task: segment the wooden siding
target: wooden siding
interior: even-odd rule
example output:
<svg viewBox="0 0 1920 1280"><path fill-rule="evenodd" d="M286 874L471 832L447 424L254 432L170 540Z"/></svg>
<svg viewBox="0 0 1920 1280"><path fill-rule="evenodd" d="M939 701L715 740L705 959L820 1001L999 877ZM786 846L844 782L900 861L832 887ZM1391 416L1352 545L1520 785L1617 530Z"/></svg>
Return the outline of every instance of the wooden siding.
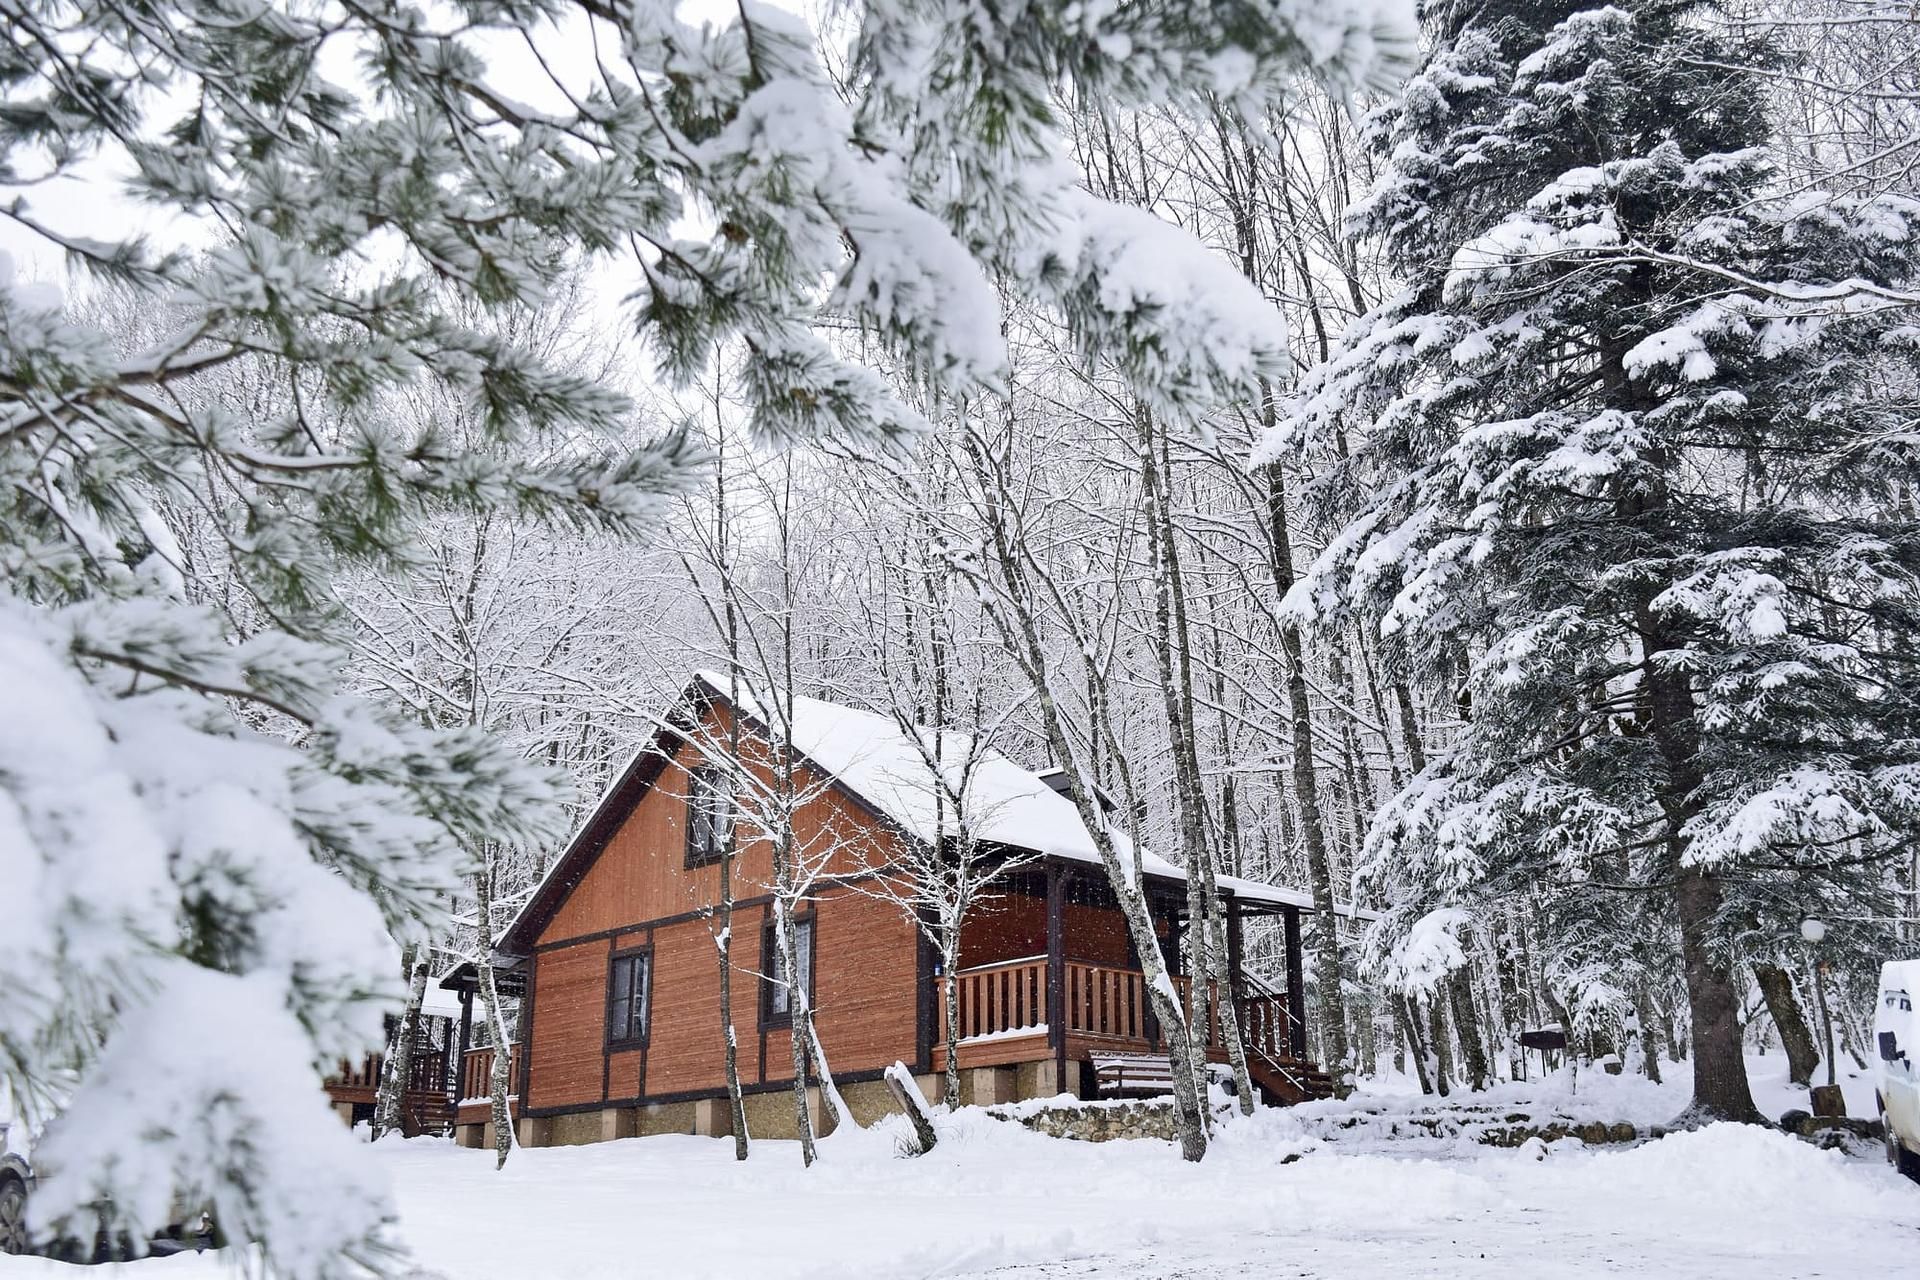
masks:
<svg viewBox="0 0 1920 1280"><path fill-rule="evenodd" d="M917 931L897 904L846 888L816 904L815 1004L821 1037L829 1060L836 1072L883 1068L897 1059L913 1061L917 1023ZM776 1072L778 1078L791 1079L790 1068Z"/></svg>
<svg viewBox="0 0 1920 1280"><path fill-rule="evenodd" d="M540 945L706 909L718 900L719 866L685 867L688 771L702 763L698 750L684 742L629 814L590 869L539 935ZM833 875L854 875L895 857L898 837L878 824L859 802L835 787L818 791L796 814L795 836L803 850L827 851L839 846L827 869ZM771 841L744 838L733 869L736 900L764 894L773 877ZM803 765L797 772L802 792L820 788L823 780ZM708 733L724 734L724 712L709 712ZM769 781L772 771L763 765L755 771Z"/></svg>
<svg viewBox="0 0 1920 1280"><path fill-rule="evenodd" d="M542 952L537 959L536 987L530 1042L530 1087L526 1105L532 1107L563 1106L599 1100L604 1096L604 1043L606 983L610 952L607 938Z"/></svg>
<svg viewBox="0 0 1920 1280"><path fill-rule="evenodd" d="M719 1091L725 1084L714 923L705 913L718 899L718 866L685 867L687 771L701 763L697 752L683 743L543 929L536 944L528 1107L534 1110ZM919 1004L917 931L899 906L853 887L828 883L815 893L814 995L822 1042L836 1075L871 1072L916 1055ZM771 844L764 839L743 841L734 871L735 910L733 937L733 1009L743 1081L771 1085L791 1079L790 1037L782 1027L761 1027L761 942L772 870ZM859 877L895 855L898 837L854 798L837 789L821 788L796 816L796 837L807 850L833 851L830 874ZM650 945L654 957L647 1047L607 1056L604 1041L606 964L612 950ZM709 712L709 733L724 733L723 711ZM821 782L803 767L798 785L812 791Z"/></svg>
<svg viewBox="0 0 1920 1280"><path fill-rule="evenodd" d="M960 963L964 969L1046 954L1046 903L1043 897L1013 893L985 895L976 902L963 927ZM1125 919L1118 911L1069 902L1063 905L1064 946L1067 959L1122 968L1129 963L1129 941Z"/></svg>
<svg viewBox="0 0 1920 1280"><path fill-rule="evenodd" d="M654 929L655 977L646 1092L654 1094L680 1093L724 1084L717 950L709 922L702 918ZM737 911L734 918L734 1019L744 1057L748 1052L755 1025L760 910Z"/></svg>

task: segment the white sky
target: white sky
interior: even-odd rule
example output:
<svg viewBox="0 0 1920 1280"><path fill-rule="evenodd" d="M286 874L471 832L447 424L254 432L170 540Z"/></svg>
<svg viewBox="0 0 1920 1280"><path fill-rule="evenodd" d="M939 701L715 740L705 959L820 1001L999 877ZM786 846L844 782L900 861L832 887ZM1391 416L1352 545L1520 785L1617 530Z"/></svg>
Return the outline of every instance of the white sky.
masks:
<svg viewBox="0 0 1920 1280"><path fill-rule="evenodd" d="M88 160L70 176L25 186L0 182L0 203L23 199L31 217L65 235L103 240L120 240L144 234L160 249L214 244L218 234L206 224L167 208L157 208L133 198L123 186L132 166L117 148ZM493 80L519 101L560 110L566 106L521 40L502 38L489 53ZM0 217L0 250L10 254L25 279L62 280L66 271L65 253L55 245L9 218ZM583 23L578 31L548 28L540 40L542 56L565 78L583 85L591 75L593 62ZM678 11L684 21L725 23L738 17L735 0L681 0ZM148 123L163 126L189 103L186 94L177 90L149 104ZM354 83L358 78L346 46L328 50L326 71L336 83ZM773 0L773 6L799 12L804 8L793 0Z"/></svg>

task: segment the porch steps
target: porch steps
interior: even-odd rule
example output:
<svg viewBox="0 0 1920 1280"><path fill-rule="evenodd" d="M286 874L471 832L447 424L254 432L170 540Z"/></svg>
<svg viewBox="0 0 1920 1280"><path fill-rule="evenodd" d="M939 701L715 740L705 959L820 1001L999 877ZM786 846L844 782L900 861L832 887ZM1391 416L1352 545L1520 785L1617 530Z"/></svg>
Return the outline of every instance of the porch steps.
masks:
<svg viewBox="0 0 1920 1280"><path fill-rule="evenodd" d="M1254 1052L1247 1055L1247 1064L1250 1077L1269 1105L1290 1105L1334 1096L1335 1091L1333 1077L1311 1062L1279 1059L1263 1053Z"/></svg>
<svg viewBox="0 0 1920 1280"><path fill-rule="evenodd" d="M1159 1095L1172 1092L1172 1065L1164 1054L1097 1054L1091 1059L1097 1088L1102 1097Z"/></svg>
<svg viewBox="0 0 1920 1280"><path fill-rule="evenodd" d="M1252 1081L1268 1105L1284 1106L1334 1096L1333 1077L1310 1062L1277 1058L1261 1052L1248 1053L1247 1064ZM1103 1054L1091 1058L1098 1093L1105 1098L1161 1095L1172 1091L1171 1065L1163 1054Z"/></svg>

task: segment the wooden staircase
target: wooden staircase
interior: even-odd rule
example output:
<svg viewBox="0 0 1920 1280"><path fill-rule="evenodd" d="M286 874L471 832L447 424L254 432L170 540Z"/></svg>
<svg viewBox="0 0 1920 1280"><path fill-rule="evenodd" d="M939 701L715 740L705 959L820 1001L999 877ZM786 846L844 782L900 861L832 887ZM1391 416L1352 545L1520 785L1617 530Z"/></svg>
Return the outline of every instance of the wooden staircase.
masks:
<svg viewBox="0 0 1920 1280"><path fill-rule="evenodd" d="M1247 1053L1248 1072L1264 1103L1275 1106L1285 1106L1335 1096L1333 1077L1311 1062L1278 1057L1255 1048ZM1171 1067L1163 1054L1104 1054L1092 1058L1097 1089L1101 1097L1135 1097L1160 1095L1172 1091Z"/></svg>
<svg viewBox="0 0 1920 1280"><path fill-rule="evenodd" d="M1255 1086L1269 1105L1292 1105L1303 1102L1333 1097L1335 1093L1334 1079L1314 1063L1277 1057L1253 1048L1247 1054L1248 1072Z"/></svg>

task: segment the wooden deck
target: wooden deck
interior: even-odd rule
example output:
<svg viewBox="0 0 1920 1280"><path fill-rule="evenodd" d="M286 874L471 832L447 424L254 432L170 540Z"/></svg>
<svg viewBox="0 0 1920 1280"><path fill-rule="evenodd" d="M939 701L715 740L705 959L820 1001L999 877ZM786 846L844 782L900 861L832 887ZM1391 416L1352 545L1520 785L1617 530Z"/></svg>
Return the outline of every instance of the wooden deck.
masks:
<svg viewBox="0 0 1920 1280"><path fill-rule="evenodd" d="M483 1124L490 1119L489 1081L494 1050L487 1047L471 1049L464 1055L456 1090L450 1092L446 1050L424 1044L414 1050L404 1106L403 1128L406 1133L445 1133L451 1124ZM339 1072L324 1083L330 1101L355 1107L358 1113L375 1104L385 1055L371 1052L358 1064L342 1061ZM520 1045L511 1046L510 1080L517 1079ZM510 1094L509 1107L517 1110L517 1096Z"/></svg>
<svg viewBox="0 0 1920 1280"><path fill-rule="evenodd" d="M455 1124L486 1124L491 1118L490 1078L495 1051L490 1047L471 1048L464 1057L456 1106ZM510 1045L508 1106L510 1115L518 1117L518 1085L521 1045Z"/></svg>
<svg viewBox="0 0 1920 1280"><path fill-rule="evenodd" d="M1060 1037L1049 1020L1049 960L1043 955L979 966L959 972L955 978L959 1031L959 1065L963 1068L1014 1065L1060 1057L1068 1062L1090 1063L1117 1055L1150 1055L1166 1051L1147 997L1143 972L1066 960L1059 964ZM1289 998L1286 992L1258 991L1241 996L1234 1002L1251 1075L1272 1100L1292 1102L1321 1094L1327 1079L1315 1066L1292 1053L1297 1038L1289 1034ZM945 1070L946 984L936 978L937 1008L933 1069ZM1229 1060L1217 1003L1210 1003L1208 1058L1216 1063ZM1190 989L1187 978L1173 979L1183 1006L1189 1004ZM1208 985L1217 998L1217 983Z"/></svg>

